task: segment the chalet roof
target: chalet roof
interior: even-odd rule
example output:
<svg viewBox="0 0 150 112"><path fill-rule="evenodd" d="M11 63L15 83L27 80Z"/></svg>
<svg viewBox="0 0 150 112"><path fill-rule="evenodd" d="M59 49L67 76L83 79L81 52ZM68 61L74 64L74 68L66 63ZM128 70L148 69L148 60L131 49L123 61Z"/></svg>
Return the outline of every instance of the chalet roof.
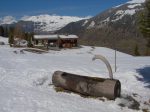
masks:
<svg viewBox="0 0 150 112"><path fill-rule="evenodd" d="M75 39L80 38L78 36L74 35L66 35L68 36L64 35L60 35L58 36L62 39Z"/></svg>
<svg viewBox="0 0 150 112"><path fill-rule="evenodd" d="M34 35L34 39L58 39L58 35Z"/></svg>
<svg viewBox="0 0 150 112"><path fill-rule="evenodd" d="M75 39L80 38L78 36L74 35L34 35L34 39L59 39L57 38L64 39Z"/></svg>

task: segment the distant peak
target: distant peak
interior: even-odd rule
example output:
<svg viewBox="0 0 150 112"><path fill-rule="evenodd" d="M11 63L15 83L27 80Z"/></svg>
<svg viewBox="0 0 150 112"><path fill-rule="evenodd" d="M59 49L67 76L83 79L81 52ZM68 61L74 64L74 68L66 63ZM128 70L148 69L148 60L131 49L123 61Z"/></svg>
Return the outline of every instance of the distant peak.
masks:
<svg viewBox="0 0 150 112"><path fill-rule="evenodd" d="M35 31L40 31L38 30L43 31L55 31L60 29L66 25L72 22L81 21L79 20L88 19L92 16L85 17L69 16L62 16L54 14L53 15L45 14L40 14L42 15L30 16L24 16L19 20L26 21L30 21L34 22Z"/></svg>
<svg viewBox="0 0 150 112"><path fill-rule="evenodd" d="M144 0L132 0L126 3L134 4L139 3L144 3L146 1Z"/></svg>
<svg viewBox="0 0 150 112"><path fill-rule="evenodd" d="M17 22L16 20L17 19L11 16L6 16L2 18L0 18L0 24L11 24Z"/></svg>

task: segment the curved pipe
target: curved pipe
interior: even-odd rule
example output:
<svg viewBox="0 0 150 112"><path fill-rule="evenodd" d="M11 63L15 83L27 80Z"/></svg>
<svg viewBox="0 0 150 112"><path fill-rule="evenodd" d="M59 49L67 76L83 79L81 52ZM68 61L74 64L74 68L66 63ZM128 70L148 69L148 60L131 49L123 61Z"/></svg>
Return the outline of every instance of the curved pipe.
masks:
<svg viewBox="0 0 150 112"><path fill-rule="evenodd" d="M93 60L99 59L103 61L106 65L109 72L109 75L110 79L113 79L113 74L111 66L107 59L103 56L101 55L95 55L92 60L95 61Z"/></svg>

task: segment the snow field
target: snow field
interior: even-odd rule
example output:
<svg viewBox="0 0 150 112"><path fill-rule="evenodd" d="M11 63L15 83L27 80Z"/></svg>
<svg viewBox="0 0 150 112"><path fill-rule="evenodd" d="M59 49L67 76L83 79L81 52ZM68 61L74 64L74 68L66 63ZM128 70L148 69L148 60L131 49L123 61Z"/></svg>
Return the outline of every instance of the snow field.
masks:
<svg viewBox="0 0 150 112"><path fill-rule="evenodd" d="M92 61L93 56L96 54L100 54L105 56L109 61L111 65L114 72L114 50L108 48L98 47L92 47L84 46L80 49L66 49L59 51L49 51L48 53L38 54L27 52L25 50L24 55L20 53L21 48L11 48L7 45L3 45L5 46L0 46L0 112L62 112L92 112L114 112L135 112L138 110L132 110L127 107L123 107L119 106L119 103L127 103L128 106L133 102L129 102L122 98L118 98L114 101L109 101L107 100L103 101L98 99L88 98L84 98L79 95L72 93L68 93L56 92L53 86L48 86L53 82L51 81L53 72L57 70L60 70L72 73L77 74L95 77L101 77L108 78L108 72L106 66L100 60ZM140 112L144 109L150 109L149 105L144 104L144 102L148 102L150 98L150 90L147 86L150 84L137 80L137 78L143 78L137 70L139 69L143 69L150 66L150 57L134 57L117 51L117 71L114 75L114 78L119 79L122 85L122 96L131 96L140 103ZM133 96L133 94L137 94L137 97ZM17 51L17 54L16 54L12 51ZM0 37L1 42L2 37Z"/></svg>

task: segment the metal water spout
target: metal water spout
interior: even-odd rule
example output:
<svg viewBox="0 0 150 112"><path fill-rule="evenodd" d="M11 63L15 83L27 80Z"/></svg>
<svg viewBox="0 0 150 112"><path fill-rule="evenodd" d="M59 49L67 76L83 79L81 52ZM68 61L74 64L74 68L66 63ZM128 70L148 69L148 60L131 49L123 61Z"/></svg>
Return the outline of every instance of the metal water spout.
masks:
<svg viewBox="0 0 150 112"><path fill-rule="evenodd" d="M110 79L113 79L113 74L111 66L107 59L103 56L101 55L95 55L92 60L95 61L93 60L99 59L103 61L106 65L109 72L109 75Z"/></svg>

